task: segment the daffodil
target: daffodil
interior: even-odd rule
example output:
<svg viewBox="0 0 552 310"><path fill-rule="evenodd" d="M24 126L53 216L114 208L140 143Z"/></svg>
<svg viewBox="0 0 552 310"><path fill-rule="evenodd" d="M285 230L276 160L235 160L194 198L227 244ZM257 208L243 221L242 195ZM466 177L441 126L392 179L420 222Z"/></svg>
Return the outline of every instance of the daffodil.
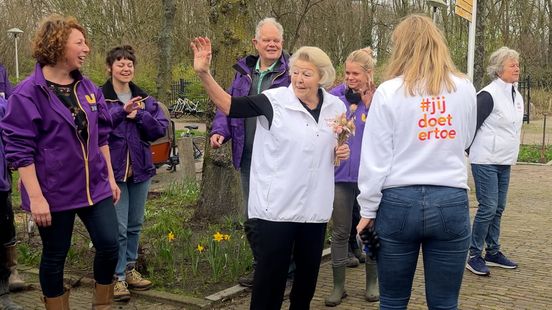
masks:
<svg viewBox="0 0 552 310"><path fill-rule="evenodd" d="M226 241L230 240L230 235L226 234L224 236L223 234L223 239Z"/></svg>
<svg viewBox="0 0 552 310"><path fill-rule="evenodd" d="M203 245L199 244L198 244L196 249L197 249L198 252L201 253L203 252L205 248L204 247Z"/></svg>
<svg viewBox="0 0 552 310"><path fill-rule="evenodd" d="M169 242L173 242L171 241L175 240L175 235L172 231L168 233L167 238Z"/></svg>
<svg viewBox="0 0 552 310"><path fill-rule="evenodd" d="M218 242L222 241L224 237L224 235L219 232L216 232L213 236L214 240Z"/></svg>

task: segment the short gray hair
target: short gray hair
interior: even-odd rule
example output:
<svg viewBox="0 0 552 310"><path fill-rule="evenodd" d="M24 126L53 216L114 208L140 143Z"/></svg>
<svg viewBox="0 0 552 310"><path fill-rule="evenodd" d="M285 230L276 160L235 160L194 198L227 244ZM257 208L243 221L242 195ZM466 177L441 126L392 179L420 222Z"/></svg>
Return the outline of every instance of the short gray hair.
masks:
<svg viewBox="0 0 552 310"><path fill-rule="evenodd" d="M509 59L514 59L519 61L519 53L514 50L504 46L492 53L489 60L489 64L486 71L488 75L492 80L500 76L503 72L504 66L504 62Z"/></svg>
<svg viewBox="0 0 552 310"><path fill-rule="evenodd" d="M336 73L331 61L329 57L324 51L317 47L308 46L304 46L295 51L290 58L289 62L290 74L292 73L292 70L296 61L300 60L308 62L314 65L318 70L320 77L319 85L324 88L326 88L332 85L335 79Z"/></svg>
<svg viewBox="0 0 552 310"><path fill-rule="evenodd" d="M280 34L282 39L283 39L284 31L283 26L278 22L277 22L275 18L269 17L267 17L258 22L258 23L256 27L255 34L255 39L260 39L260 32L263 26L267 24L271 24L276 27Z"/></svg>

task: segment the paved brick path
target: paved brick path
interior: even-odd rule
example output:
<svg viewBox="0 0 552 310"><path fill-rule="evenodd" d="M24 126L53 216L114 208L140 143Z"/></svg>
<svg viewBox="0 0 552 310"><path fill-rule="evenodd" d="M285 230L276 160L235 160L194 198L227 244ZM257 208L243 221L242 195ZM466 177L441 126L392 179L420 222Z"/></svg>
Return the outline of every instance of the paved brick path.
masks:
<svg viewBox="0 0 552 310"><path fill-rule="evenodd" d="M515 270L491 269L492 277L478 277L466 270L460 298L460 309L494 309L498 310L509 309L545 310L552 309L552 228L552 166L536 166L520 165L513 168L512 177L509 194L509 203L502 221L502 249L521 266ZM379 303L369 303L363 300L364 272L363 267L347 270L347 290L349 295L337 309L377 309ZM311 309L325 309L324 297L328 295L332 287L331 265L326 261L321 267L316 294L311 305ZM117 304L113 309L159 309L168 310L185 308L153 301L135 296L128 304ZM427 309L425 302L422 266L419 262L409 309ZM35 289L22 293L12 294L13 298L27 309L44 309L40 302L40 290ZM90 309L91 287L85 286L72 290L71 301L72 309ZM207 308L226 309L248 309L250 295L246 293L226 302ZM477 209L473 191L470 195L472 217ZM286 300L283 309L287 309L289 304ZM36 278L30 278L30 282L37 282Z"/></svg>
<svg viewBox="0 0 552 310"><path fill-rule="evenodd" d="M519 165L513 167L509 195L509 202L502 220L502 250L510 257L519 263L519 268L515 270L507 270L491 267L491 277L479 277L466 270L460 297L460 309L510 309L545 310L552 309L552 166L533 166ZM364 271L362 267L347 270L347 288L349 296L335 309L378 309L378 303L369 303L363 300ZM324 299L330 292L332 288L331 264L327 262L321 266L316 293L311 305L311 309L329 309L324 306ZM427 309L425 301L422 264L420 260L414 283L409 309ZM245 294L230 302L220 305L220 309L248 309L250 295ZM475 194L471 191L470 197L472 219L476 209ZM286 301L282 309L287 309L290 304Z"/></svg>

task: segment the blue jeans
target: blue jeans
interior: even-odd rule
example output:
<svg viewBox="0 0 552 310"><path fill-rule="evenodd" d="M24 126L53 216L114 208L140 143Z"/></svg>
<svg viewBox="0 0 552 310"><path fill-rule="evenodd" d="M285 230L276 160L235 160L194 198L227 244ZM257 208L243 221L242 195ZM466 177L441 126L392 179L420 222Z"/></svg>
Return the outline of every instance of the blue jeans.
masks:
<svg viewBox="0 0 552 310"><path fill-rule="evenodd" d="M472 173L474 178L476 190L476 196L479 204L477 212L474 219L472 230L472 238L470 248L470 256L481 256L484 244L487 243L486 252L495 255L500 249L499 239L501 218L506 205L507 193L509 185L511 165L490 165L472 164Z"/></svg>
<svg viewBox="0 0 552 310"><path fill-rule="evenodd" d="M421 185L392 188L383 190L383 195L375 221L375 227L380 239L380 246L377 257L380 297L380 309L406 309L411 295L412 285L421 245L423 257L426 297L428 309L457 309L459 294L469 245L470 229L467 189L436 186L427 186Z"/></svg>
<svg viewBox="0 0 552 310"><path fill-rule="evenodd" d="M94 259L94 278L97 283L104 285L112 284L117 258L117 225L115 212L111 196L93 205L71 210L51 213L52 225L47 227L38 227L43 245L39 276L43 295L50 298L60 296L64 293L63 276L66 257L71 245L75 216L78 215L88 231L96 251Z"/></svg>
<svg viewBox="0 0 552 310"><path fill-rule="evenodd" d="M125 272L128 265L134 265L138 257L138 247L140 234L144 219L145 204L151 180L151 179L140 183L124 182L117 182L121 192L121 198L115 207L117 215L119 231L119 257L116 268L116 275L119 281L126 280Z"/></svg>

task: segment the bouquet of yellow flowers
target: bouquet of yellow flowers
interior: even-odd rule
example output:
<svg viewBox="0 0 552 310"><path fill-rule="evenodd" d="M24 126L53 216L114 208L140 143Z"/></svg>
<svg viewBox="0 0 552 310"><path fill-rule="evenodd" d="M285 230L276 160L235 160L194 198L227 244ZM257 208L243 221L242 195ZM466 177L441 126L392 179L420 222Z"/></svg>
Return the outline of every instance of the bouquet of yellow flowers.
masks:
<svg viewBox="0 0 552 310"><path fill-rule="evenodd" d="M357 108L357 104L351 104L349 108L349 113L343 113L335 117L335 119L330 120L329 125L337 135L337 141L339 146L343 145L349 138L355 134L355 113ZM340 160L336 158L334 162L335 167L340 165Z"/></svg>

